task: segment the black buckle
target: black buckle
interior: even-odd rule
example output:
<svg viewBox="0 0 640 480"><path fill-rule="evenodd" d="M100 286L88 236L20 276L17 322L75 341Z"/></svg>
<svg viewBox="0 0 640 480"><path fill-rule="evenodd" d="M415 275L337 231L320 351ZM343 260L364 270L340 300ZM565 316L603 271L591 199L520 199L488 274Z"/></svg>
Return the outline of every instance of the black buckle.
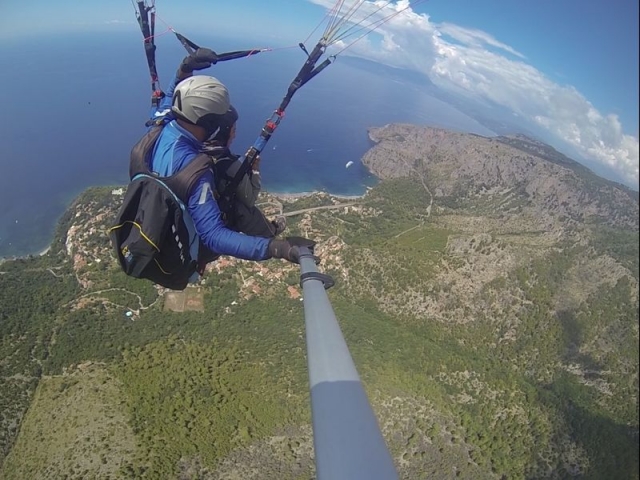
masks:
<svg viewBox="0 0 640 480"><path fill-rule="evenodd" d="M300 280L300 286L302 289L304 281L311 280L318 280L322 282L325 290L327 290L336 284L332 277L326 274L318 272L306 272L301 275Z"/></svg>

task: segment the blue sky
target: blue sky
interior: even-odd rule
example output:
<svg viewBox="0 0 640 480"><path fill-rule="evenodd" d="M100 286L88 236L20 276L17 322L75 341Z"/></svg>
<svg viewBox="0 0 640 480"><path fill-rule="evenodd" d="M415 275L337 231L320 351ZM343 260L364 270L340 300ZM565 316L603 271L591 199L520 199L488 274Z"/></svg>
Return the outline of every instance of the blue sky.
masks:
<svg viewBox="0 0 640 480"><path fill-rule="evenodd" d="M546 0L524 1L502 0L480 1L435 1L427 2L425 7L434 22L448 22L486 31L525 55L529 62L558 82L572 84L589 99L597 108L616 113L621 117L626 133L638 134L638 0Z"/></svg>
<svg viewBox="0 0 640 480"><path fill-rule="evenodd" d="M419 71L438 86L477 101L499 105L512 111L516 118L530 122L571 147L585 158L612 169L629 184L638 186L638 0L429 0L415 5L383 26L379 34L360 41L347 52L393 66ZM326 9L334 0L156 0L160 18L188 36L196 36L201 32L242 37L252 46L257 42L265 46L293 45L305 38L322 18ZM5 0L0 7L0 41L17 40L22 36L75 30L116 29L135 29L131 0L33 0L29 2ZM162 32L166 26L160 21L157 32ZM408 0L398 0L402 8Z"/></svg>

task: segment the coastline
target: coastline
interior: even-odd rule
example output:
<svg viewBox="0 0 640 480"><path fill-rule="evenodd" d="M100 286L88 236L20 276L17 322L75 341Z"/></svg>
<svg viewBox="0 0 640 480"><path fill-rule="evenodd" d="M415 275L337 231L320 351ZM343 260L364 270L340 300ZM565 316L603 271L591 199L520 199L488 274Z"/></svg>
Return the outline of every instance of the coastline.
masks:
<svg viewBox="0 0 640 480"><path fill-rule="evenodd" d="M319 195L325 195L341 199L349 200L353 200L360 199L364 198L371 187L366 187L365 193L358 195L350 195L334 194L329 192L317 190L313 191L299 192L280 192L264 191L265 194L269 194L284 200L296 200L305 197L318 194Z"/></svg>
<svg viewBox="0 0 640 480"><path fill-rule="evenodd" d="M34 254L29 254L13 256L4 257L0 257L0 264L1 264L7 261L13 261L23 259L29 259L30 257L43 256L47 254L51 249L51 244L38 253Z"/></svg>
<svg viewBox="0 0 640 480"><path fill-rule="evenodd" d="M322 190L318 190L299 192L283 192L263 191L265 194L274 196L284 201L294 201L301 198L314 195L325 195L344 200L358 200L364 198L368 192L372 187L367 186L364 193L359 195L351 195L335 194ZM46 255L51 249L52 245L50 243L47 247L36 253L30 253L22 255L8 256L4 257L0 256L0 264L5 262L23 259L27 259L31 257L42 256Z"/></svg>

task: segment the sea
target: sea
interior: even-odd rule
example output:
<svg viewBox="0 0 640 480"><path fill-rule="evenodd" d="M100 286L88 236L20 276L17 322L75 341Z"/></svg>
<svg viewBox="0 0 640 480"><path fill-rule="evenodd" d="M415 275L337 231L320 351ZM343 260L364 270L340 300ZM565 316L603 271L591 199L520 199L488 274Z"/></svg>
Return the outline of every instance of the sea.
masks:
<svg viewBox="0 0 640 480"><path fill-rule="evenodd" d="M112 32L66 33L2 41L0 49L0 104L3 112L0 133L0 258L41 253L51 242L56 222L77 195L90 186L126 186L130 149L143 134L150 109L150 82L139 31L129 30ZM282 193L321 191L342 195L360 195L378 180L361 164L362 155L372 146L367 129L393 123L428 125L492 136L493 132L447 103L436 98L421 82L363 68L340 57L296 93L282 122L263 151L261 166L264 190ZM279 104L306 58L305 52L295 47L277 48L245 58L220 63L203 72L217 77L229 87L232 102L241 114L233 150L242 154L256 139L264 123ZM185 52L174 36L164 36L157 46L158 71L162 85L169 83ZM244 39L198 38L200 44L221 52L255 47Z"/></svg>

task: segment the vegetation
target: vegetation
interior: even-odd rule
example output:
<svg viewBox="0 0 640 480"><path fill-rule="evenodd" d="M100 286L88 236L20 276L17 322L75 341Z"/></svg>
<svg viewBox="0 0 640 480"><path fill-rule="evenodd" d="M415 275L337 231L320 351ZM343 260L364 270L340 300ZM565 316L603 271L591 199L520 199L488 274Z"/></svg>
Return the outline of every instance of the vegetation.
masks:
<svg viewBox="0 0 640 480"><path fill-rule="evenodd" d="M300 216L288 227L291 233L307 232L320 240L322 268L338 281L328 294L402 478L638 478L638 233L599 225L579 226L550 241L545 230L494 227L492 214L505 196L452 202L430 211L431 193L418 178L383 181L353 207ZM313 474L303 315L296 268L283 262L234 262L206 275L206 282L192 292L202 311L169 312L166 294L145 282L126 278L116 267L105 232L119 201L107 188L88 191L68 210L48 256L4 262L0 268L0 442L0 478L250 478L250 471L260 471L264 478L311 478ZM332 203L322 196L289 202L284 209L291 211ZM511 203L526 207L522 198L508 198Z"/></svg>
<svg viewBox="0 0 640 480"><path fill-rule="evenodd" d="M640 236L638 232L620 230L604 227L596 229L592 238L592 245L600 252L610 255L632 272L637 281L640 277Z"/></svg>

